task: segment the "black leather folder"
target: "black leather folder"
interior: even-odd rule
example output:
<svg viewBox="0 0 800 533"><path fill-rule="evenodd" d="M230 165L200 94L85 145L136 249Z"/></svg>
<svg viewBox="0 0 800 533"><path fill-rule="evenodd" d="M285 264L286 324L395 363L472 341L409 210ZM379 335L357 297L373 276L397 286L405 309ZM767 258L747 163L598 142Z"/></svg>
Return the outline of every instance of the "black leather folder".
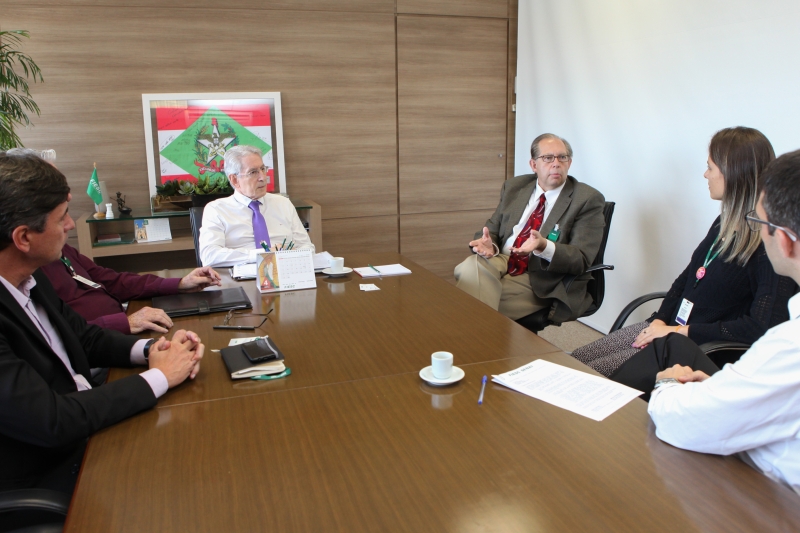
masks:
<svg viewBox="0 0 800 533"><path fill-rule="evenodd" d="M245 292L241 287L229 289L214 290L155 297L152 300L152 307L163 309L171 317L176 317L211 313L233 309L251 309L252 305Z"/></svg>

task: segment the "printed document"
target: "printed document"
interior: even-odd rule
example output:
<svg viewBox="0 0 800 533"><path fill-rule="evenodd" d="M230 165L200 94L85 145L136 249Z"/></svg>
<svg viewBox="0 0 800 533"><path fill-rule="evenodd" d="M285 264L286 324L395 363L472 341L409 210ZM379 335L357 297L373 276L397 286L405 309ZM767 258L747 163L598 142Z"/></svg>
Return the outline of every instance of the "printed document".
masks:
<svg viewBox="0 0 800 533"><path fill-rule="evenodd" d="M597 421L601 421L643 393L639 391L599 376L595 376L540 359L506 373L492 376L492 381L551 404Z"/></svg>

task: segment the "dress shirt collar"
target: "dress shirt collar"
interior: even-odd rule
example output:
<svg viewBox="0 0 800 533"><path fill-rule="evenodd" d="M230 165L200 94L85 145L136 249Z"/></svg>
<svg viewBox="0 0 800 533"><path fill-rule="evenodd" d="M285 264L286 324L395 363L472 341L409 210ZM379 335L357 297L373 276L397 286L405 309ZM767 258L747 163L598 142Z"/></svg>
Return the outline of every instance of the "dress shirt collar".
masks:
<svg viewBox="0 0 800 533"><path fill-rule="evenodd" d="M789 299L788 304L790 320L795 320L800 318L800 292Z"/></svg>
<svg viewBox="0 0 800 533"><path fill-rule="evenodd" d="M9 292L19 304L24 309L30 299L30 292L36 285L36 281L31 275L21 283L19 287L15 287L7 280L0 275L0 282L7 288Z"/></svg>
<svg viewBox="0 0 800 533"><path fill-rule="evenodd" d="M538 197L544 192L546 201L547 205L552 205L558 197L560 193L563 189L566 183L566 179L562 185L554 189L545 192L541 187L537 180L536 187L534 193L534 198L538 200Z"/></svg>
<svg viewBox="0 0 800 533"><path fill-rule="evenodd" d="M238 203L245 207L249 207L249 206L252 201L252 199L242 194L238 191L234 191L233 197ZM263 206L264 204L264 196L256 200Z"/></svg>

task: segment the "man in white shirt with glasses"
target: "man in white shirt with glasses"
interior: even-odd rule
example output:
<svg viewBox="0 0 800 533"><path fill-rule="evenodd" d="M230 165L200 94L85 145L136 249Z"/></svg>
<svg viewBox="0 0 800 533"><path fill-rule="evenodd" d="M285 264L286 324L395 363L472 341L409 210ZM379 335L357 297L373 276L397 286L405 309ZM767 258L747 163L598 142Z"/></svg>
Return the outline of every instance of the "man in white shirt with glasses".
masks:
<svg viewBox="0 0 800 533"><path fill-rule="evenodd" d="M253 146L239 145L226 151L224 158L224 169L235 192L232 196L209 203L204 210L199 239L200 256L203 266L221 267L256 262L257 254L264 251L264 245L271 250L280 249L307 249L314 252L314 247L290 200L280 195L267 193L268 175L261 150Z"/></svg>
<svg viewBox="0 0 800 533"><path fill-rule="evenodd" d="M656 436L677 447L698 452L726 455L736 454L769 477L790 487L800 495L800 293L788 300L790 320L768 330L740 359L709 376L697 368L707 356L683 336L672 334L667 337L663 362L649 404L648 411L656 426ZM756 210L746 216L751 230L760 232L769 259L776 273L800 281L800 150L782 155L769 165L763 176L764 184Z"/></svg>

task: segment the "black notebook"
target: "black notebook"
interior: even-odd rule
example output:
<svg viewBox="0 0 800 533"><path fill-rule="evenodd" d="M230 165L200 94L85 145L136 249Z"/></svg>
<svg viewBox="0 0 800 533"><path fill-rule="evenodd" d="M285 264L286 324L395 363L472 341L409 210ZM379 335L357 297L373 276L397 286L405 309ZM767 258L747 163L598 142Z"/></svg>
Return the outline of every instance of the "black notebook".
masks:
<svg viewBox="0 0 800 533"><path fill-rule="evenodd" d="M278 374L285 370L284 357L273 341L266 336L257 340L224 348L220 352L232 380L241 379L264 375ZM253 359L263 355L271 356L269 360L254 363ZM250 357L247 356L250 351Z"/></svg>
<svg viewBox="0 0 800 533"><path fill-rule="evenodd" d="M205 314L233 309L252 309L251 302L242 288L214 290L155 297L152 300L152 307L163 309L171 317L176 317L200 314Z"/></svg>

